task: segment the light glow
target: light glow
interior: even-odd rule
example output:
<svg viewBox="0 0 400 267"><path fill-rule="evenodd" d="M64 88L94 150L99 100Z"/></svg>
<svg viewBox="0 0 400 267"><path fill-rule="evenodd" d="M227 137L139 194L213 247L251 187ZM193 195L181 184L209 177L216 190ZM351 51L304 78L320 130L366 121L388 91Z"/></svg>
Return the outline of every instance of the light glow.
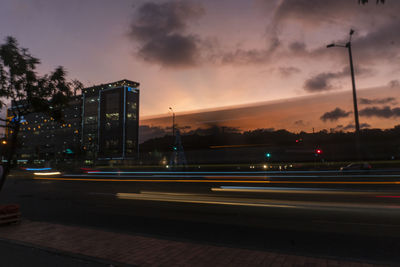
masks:
<svg viewBox="0 0 400 267"><path fill-rule="evenodd" d="M51 168L25 168L25 170L30 171L40 171L51 170Z"/></svg>
<svg viewBox="0 0 400 267"><path fill-rule="evenodd" d="M35 172L34 175L43 176L58 175L62 174L61 173L57 171L58 172L47 172L41 173Z"/></svg>

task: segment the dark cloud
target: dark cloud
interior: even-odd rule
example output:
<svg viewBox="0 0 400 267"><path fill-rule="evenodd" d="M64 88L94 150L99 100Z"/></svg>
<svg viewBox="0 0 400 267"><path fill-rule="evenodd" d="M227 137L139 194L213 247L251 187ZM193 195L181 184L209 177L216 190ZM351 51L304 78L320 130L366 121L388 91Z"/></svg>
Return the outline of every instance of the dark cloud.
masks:
<svg viewBox="0 0 400 267"><path fill-rule="evenodd" d="M344 74L341 72L324 72L326 73L321 73L314 76L306 80L303 86L304 90L311 93L331 90L337 88L331 84L331 80L334 79L343 77Z"/></svg>
<svg viewBox="0 0 400 267"><path fill-rule="evenodd" d="M337 108L332 111L324 113L320 118L321 120L325 122L329 120L330 121L335 121L341 118L345 118L349 116L352 112L347 112L337 107Z"/></svg>
<svg viewBox="0 0 400 267"><path fill-rule="evenodd" d="M344 77L350 76L350 71L349 67L343 67L342 71L336 72L326 72L320 73L308 79L304 82L303 89L308 92L312 93L317 92L321 92L341 88L332 84L332 81L336 79L340 79ZM357 74L362 76L365 75L371 75L372 71L369 69L356 66Z"/></svg>
<svg viewBox="0 0 400 267"><path fill-rule="evenodd" d="M354 42L354 46L357 47L357 55L358 61L364 64L375 64L380 61L389 62L393 62L400 59L399 53L400 35L392 33L395 32L400 28L400 19L391 18L388 23L375 30L371 31L366 35L361 37L357 37Z"/></svg>
<svg viewBox="0 0 400 267"><path fill-rule="evenodd" d="M371 107L365 108L359 111L359 115L361 116L368 117L376 117L385 118L400 117L400 108L392 108L388 106L382 107L382 108L374 106L375 107Z"/></svg>
<svg viewBox="0 0 400 267"><path fill-rule="evenodd" d="M282 0L276 10L274 18L274 23L279 25L286 22L291 21L302 24L302 26L313 28L318 27L324 24L333 24L335 25L343 23L343 18L346 18L346 23L350 25L360 21L364 22L368 25L383 23L377 19L382 17L393 16L397 15L397 11L400 6L398 1L392 1L383 8L378 9L373 5L359 6L358 1L346 0L326 0L322 1L318 0ZM271 0L263 0L268 2ZM390 8L386 7L390 4Z"/></svg>
<svg viewBox="0 0 400 267"><path fill-rule="evenodd" d="M381 104L396 103L396 99L392 97L389 97L385 98L377 98L373 99L361 98L359 99L359 103L362 104L366 105Z"/></svg>
<svg viewBox="0 0 400 267"><path fill-rule="evenodd" d="M370 124L366 123L361 123L360 126L361 129L365 128L369 128L372 126Z"/></svg>
<svg viewBox="0 0 400 267"><path fill-rule="evenodd" d="M353 123L349 123L349 124L345 126L341 125L339 125L334 129L337 130L350 130L355 129L355 125ZM370 124L366 123L361 123L360 125L360 129L370 128L371 126Z"/></svg>
<svg viewBox="0 0 400 267"><path fill-rule="evenodd" d="M344 130L348 130L355 129L355 125L351 123L347 125L342 128Z"/></svg>
<svg viewBox="0 0 400 267"><path fill-rule="evenodd" d="M138 7L130 29L130 37L139 44L137 54L146 61L168 67L188 67L196 65L199 61L201 41L199 37L193 34L189 34L185 33L188 21L199 17L204 14L203 8L197 4L187 1L172 1L159 3L153 2L148 2Z"/></svg>
<svg viewBox="0 0 400 267"><path fill-rule="evenodd" d="M269 44L265 48L261 49L243 49L239 48L233 51L230 51L222 54L221 59L222 64L235 64L239 65L252 64L264 64L268 62L270 58L278 48L282 44L279 38L275 36L269 39Z"/></svg>
<svg viewBox="0 0 400 267"><path fill-rule="evenodd" d="M306 51L306 47L305 43L301 42L292 42L289 46L290 51L294 52L295 53L303 52Z"/></svg>
<svg viewBox="0 0 400 267"><path fill-rule="evenodd" d="M292 76L292 75L300 73L302 71L298 68L294 67L290 66L291 67L281 67L278 69L281 76L285 77Z"/></svg>
<svg viewBox="0 0 400 267"><path fill-rule="evenodd" d="M398 80L391 80L388 84L389 87L392 88L400 87L400 81Z"/></svg>
<svg viewBox="0 0 400 267"><path fill-rule="evenodd" d="M303 120L298 120L294 122L295 125L300 126L305 126L306 125Z"/></svg>
<svg viewBox="0 0 400 267"><path fill-rule="evenodd" d="M299 25L303 31L313 31L317 28L344 26L348 29L350 25L354 25L356 31L353 37L354 56L359 64L376 64L379 62L393 62L400 60L399 46L400 42L400 34L392 34L400 29L400 22L398 15L400 8L400 1L391 1L378 8L376 5L364 5L360 6L357 1L341 0L281 0L279 5L275 8L274 17L271 28L278 29L282 31L288 23ZM341 49L326 49L326 45L332 41L343 44L348 41L348 35L344 32L343 39L337 40L328 40L318 48L308 51L306 49L302 50L300 46L293 55L306 57L334 59L343 63L347 63L348 59L347 54ZM363 29L362 35L360 30Z"/></svg>

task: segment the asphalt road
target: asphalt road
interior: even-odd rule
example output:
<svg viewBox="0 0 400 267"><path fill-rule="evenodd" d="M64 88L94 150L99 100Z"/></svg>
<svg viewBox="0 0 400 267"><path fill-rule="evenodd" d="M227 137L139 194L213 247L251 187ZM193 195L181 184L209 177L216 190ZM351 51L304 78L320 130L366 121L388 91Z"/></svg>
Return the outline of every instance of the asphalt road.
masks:
<svg viewBox="0 0 400 267"><path fill-rule="evenodd" d="M269 249L309 255L329 256L356 259L365 259L389 262L400 262L400 180L400 175L394 172L340 174L333 172L278 172L274 173L256 172L195 173L173 172L95 172L84 174L47 175L40 171L35 175L14 174L8 180L0 196L0 202L19 203L24 217L28 219L103 228L114 231L155 236L168 239L174 239L259 249Z"/></svg>

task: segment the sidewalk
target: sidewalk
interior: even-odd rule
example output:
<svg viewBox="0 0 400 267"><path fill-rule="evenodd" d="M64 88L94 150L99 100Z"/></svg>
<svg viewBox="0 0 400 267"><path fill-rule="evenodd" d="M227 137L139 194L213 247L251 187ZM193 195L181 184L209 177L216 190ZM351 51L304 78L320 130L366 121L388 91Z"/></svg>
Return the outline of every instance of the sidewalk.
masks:
<svg viewBox="0 0 400 267"><path fill-rule="evenodd" d="M354 267L381 266L366 263L307 257L280 253L233 248L176 241L172 241L136 235L129 235L93 229L49 223L23 220L21 224L0 227L0 251L13 251L7 258L12 258L14 253L18 263L9 266L25 266L17 264L25 260L30 262L29 257L36 258L36 262L43 263L37 266L56 266L50 262L59 262L58 266L230 266L298 266L350 266ZM28 249L30 254L22 253ZM26 262L27 266L35 266Z"/></svg>

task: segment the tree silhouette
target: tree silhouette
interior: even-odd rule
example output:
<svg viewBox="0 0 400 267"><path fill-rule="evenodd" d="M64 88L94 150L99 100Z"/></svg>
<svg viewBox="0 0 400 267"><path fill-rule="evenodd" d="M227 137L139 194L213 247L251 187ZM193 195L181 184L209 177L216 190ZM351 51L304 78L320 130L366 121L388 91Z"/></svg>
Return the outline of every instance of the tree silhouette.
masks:
<svg viewBox="0 0 400 267"><path fill-rule="evenodd" d="M364 4L368 3L368 0L359 0L359 2L358 0L359 4ZM383 5L385 2L385 0L376 0L376 4L382 3Z"/></svg>
<svg viewBox="0 0 400 267"><path fill-rule="evenodd" d="M82 85L79 81L75 80L69 83L66 79L66 72L63 67L57 67L52 73L40 76L36 72L36 68L40 61L29 53L28 49L19 47L17 40L12 37L7 37L4 44L0 45L0 109L9 106L8 113L6 118L0 118L3 123L2 127L6 127L8 134L6 157L7 160L3 166L3 173L0 179L0 191L12 166L12 160L16 150L18 133L23 122L22 118L27 115L34 112L42 112L52 117L56 120L62 120L62 109L67 106L70 99L74 92L74 88L81 89Z"/></svg>

